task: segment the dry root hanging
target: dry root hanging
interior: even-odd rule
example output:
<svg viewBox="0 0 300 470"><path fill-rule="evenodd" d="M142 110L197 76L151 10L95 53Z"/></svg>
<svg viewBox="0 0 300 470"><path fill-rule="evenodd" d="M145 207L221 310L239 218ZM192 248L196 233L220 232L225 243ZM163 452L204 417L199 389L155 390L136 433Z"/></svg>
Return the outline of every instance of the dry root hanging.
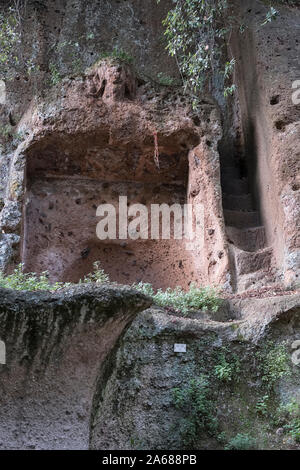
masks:
<svg viewBox="0 0 300 470"><path fill-rule="evenodd" d="M154 160L157 167L158 168L160 168L159 163L159 153L158 142L157 131L155 131L153 132L154 140Z"/></svg>

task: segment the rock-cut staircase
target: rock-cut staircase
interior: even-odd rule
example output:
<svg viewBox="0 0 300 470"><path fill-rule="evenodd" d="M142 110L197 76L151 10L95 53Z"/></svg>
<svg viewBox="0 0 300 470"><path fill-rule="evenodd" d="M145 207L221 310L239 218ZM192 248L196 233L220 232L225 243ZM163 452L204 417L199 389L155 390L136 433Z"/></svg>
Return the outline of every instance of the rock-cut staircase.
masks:
<svg viewBox="0 0 300 470"><path fill-rule="evenodd" d="M249 183L248 178L241 176L240 169L233 165L222 167L222 173L223 205L227 239L229 243L231 261L234 271L235 290L242 291L251 288L262 287L269 284L273 281L272 268L272 256L273 252L272 248L266 246L265 228L260 223L260 219L259 212L254 208L252 195L249 190Z"/></svg>

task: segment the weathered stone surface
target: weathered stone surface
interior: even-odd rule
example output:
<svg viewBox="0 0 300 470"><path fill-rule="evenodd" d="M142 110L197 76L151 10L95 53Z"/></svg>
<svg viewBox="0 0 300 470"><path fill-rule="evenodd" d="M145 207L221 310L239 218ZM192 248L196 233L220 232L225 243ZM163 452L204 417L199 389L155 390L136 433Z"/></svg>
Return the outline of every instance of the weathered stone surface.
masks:
<svg viewBox="0 0 300 470"><path fill-rule="evenodd" d="M300 391L299 387L300 369L291 362L292 344L300 336L300 294L280 298L250 299L230 301L232 321L218 322L214 320L181 318L168 314L161 309L151 308L140 314L126 333L119 346L108 359L102 370L93 407L91 442L92 449L181 449L185 447L184 429L189 423L192 411L176 409L172 396L174 388L183 389L202 374L209 377L210 394L214 408L213 416L218 418L219 426L215 433L197 432L191 448L206 449L222 449L230 438L239 433L245 433L254 436L257 448L300 448L285 436L276 434L277 429L270 424L280 403L287 403L294 398L300 404ZM287 363L291 376L276 377L274 384L270 389L266 369L274 367L276 355L268 359L268 354L279 345L284 345ZM216 377L216 366L222 364L221 355L226 354L227 365L234 367L235 359L239 360L239 368L235 370L230 381L221 380ZM269 415L264 418L256 411L256 404L266 394L270 394ZM186 343L187 352L178 354L174 352L174 343ZM226 436L224 443L218 437L222 431Z"/></svg>
<svg viewBox="0 0 300 470"><path fill-rule="evenodd" d="M164 86L160 76L170 83L179 76L175 60L168 55L162 42L163 30L161 22L173 2L146 0L54 0L28 1L23 39L26 51L38 61L31 75L20 73L0 84L0 271L9 271L22 260L27 271L49 271L51 279L76 281L91 271L94 260L99 260L112 279L124 283L149 281L156 287L197 284L214 284L228 291L240 291L279 284L291 288L299 286L300 254L299 106L292 103L293 82L299 79L298 46L299 7L280 6L280 19L257 29L257 19L265 16L264 2L254 0L234 1L236 8L246 8L249 27L243 36L232 36L231 51L236 59L237 93L226 104L216 77L211 96L200 96L197 111L179 86ZM257 354L263 354L268 344L284 345L289 356L292 342L299 339L299 297L294 295L280 298L229 300L212 319L208 313L199 312L186 319L152 308L142 313L116 346L119 337L136 314L150 303L127 287L78 287L57 294L0 292L0 339L7 341L7 366L0 365L1 388L0 408L1 448L165 448L172 449L185 447L182 419L191 415L174 408L171 389L188 387L190 379L208 373L215 415L219 418L219 433L225 432L227 439L240 432L254 431L259 448L296 448L295 442L286 436L284 427L267 427L280 403L294 398L299 403L299 368L291 364L291 377L283 376L268 390ZM98 204L117 203L119 195L127 195L129 204L181 203L204 206L204 244L195 242L189 251L184 241L171 240L126 240L101 243L96 236L96 211ZM215 371L221 353L233 363L237 354L242 368L230 382L218 380ZM218 434L194 436L198 448L222 448ZM270 401L267 417L257 414L256 404L269 393ZM173 343L187 343L187 354L175 355ZM127 62L106 57L115 50L127 54ZM156 134L159 154L159 169L154 157ZM0 0L1 13L8 1Z"/></svg>
<svg viewBox="0 0 300 470"><path fill-rule="evenodd" d="M20 231L21 221L22 220L21 207L19 203L15 201L9 201L2 210L0 218L0 225L2 229L5 233L17 233Z"/></svg>
<svg viewBox="0 0 300 470"><path fill-rule="evenodd" d="M299 183L297 179L299 107L292 104L292 82L297 79L293 26L299 22L299 8L280 7L280 20L257 29L257 18L264 13L261 3L250 1L247 16L254 26L244 35L232 38L232 49L237 59L236 79L238 87L233 107L221 97L219 88L211 90L218 102L207 95L200 98L197 112L191 110L190 102L177 86L163 86L159 77L166 75L171 82L179 76L175 61L167 55L160 41L164 31L161 22L172 2L139 1L113 2L100 1L97 8L93 2L56 0L49 6L35 11L39 72L29 80L19 76L6 83L6 100L0 106L0 125L13 121L0 163L0 205L7 230L20 236L19 255L11 258L10 263L24 261L27 269L38 271L49 269L53 279L67 279L71 272L75 280L90 271L93 261L100 257L114 280L125 283L143 279L162 287L181 285L185 287L191 281L201 284L217 284L228 290L240 290L283 282L288 287L295 287L299 281ZM135 201L150 205L153 201L146 186L152 184L155 202L204 204L205 212L205 229L204 246L193 245L193 254L181 243L134 244L125 254L121 246L105 246L95 239L95 207L103 201L115 202L121 188L106 189L92 198L95 184L118 183ZM257 277L250 264L241 273L237 272L234 257L229 254L225 225L245 230L242 250L254 252L270 247L272 271L263 268ZM65 227L67 218L60 215L64 208L72 219L84 219L84 237ZM7 221L7 214L15 203L21 204L24 221ZM46 211L48 199L56 199L59 184L68 186L69 194L60 194L58 206ZM112 54L113 50L124 51L131 66L117 60L98 58ZM174 258L173 267L167 276L165 266L160 270L156 260ZM160 169L154 163L154 133L158 135ZM251 229L260 227L265 235L256 240ZM58 84L51 75L51 64L57 66ZM36 8L36 2L28 2L28 17ZM120 270L116 262L120 257L127 270ZM25 37L33 41L30 31L25 28ZM131 187L125 188L123 182L130 182ZM238 8L246 3L235 2ZM140 251L147 255L142 259Z"/></svg>
<svg viewBox="0 0 300 470"><path fill-rule="evenodd" d="M292 7L278 5L280 21L273 21L263 28L250 27L245 36L237 37L233 45L233 52L240 59L237 64L238 95L241 114L242 133L246 150L249 154L248 166L257 202L260 208L262 222L266 229L267 245L272 245L277 269L286 285L297 286L299 282L299 258L297 254L300 248L299 229L300 212L299 208L300 142L299 136L300 116L299 105L293 102L292 97L294 92L293 83L299 79L297 44L294 33L299 23L299 4ZM259 2L248 1L242 4L243 8L248 6L249 20L253 26L257 20L257 12L261 11Z"/></svg>
<svg viewBox="0 0 300 470"><path fill-rule="evenodd" d="M9 267L13 265L15 258L18 258L19 252L19 247L20 237L15 234L8 234L0 233L0 271L6 271Z"/></svg>
<svg viewBox="0 0 300 470"><path fill-rule="evenodd" d="M146 297L130 288L107 285L99 286L89 284L69 288L53 294L42 292L16 292L0 288L0 339L6 343L6 365L0 365L1 394L0 399L0 449L88 449L90 415L98 372L102 362L112 349L123 332L139 311L149 306L151 302Z"/></svg>

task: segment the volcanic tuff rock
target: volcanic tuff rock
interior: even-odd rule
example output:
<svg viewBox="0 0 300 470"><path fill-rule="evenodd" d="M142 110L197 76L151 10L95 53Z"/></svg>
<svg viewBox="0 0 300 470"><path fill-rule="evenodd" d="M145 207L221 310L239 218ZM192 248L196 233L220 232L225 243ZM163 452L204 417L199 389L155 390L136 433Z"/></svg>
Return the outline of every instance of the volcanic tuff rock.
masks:
<svg viewBox="0 0 300 470"><path fill-rule="evenodd" d="M192 109L190 100L176 84L178 73L175 63L161 46L162 21L171 3L130 0L123 2L56 0L37 9L34 2L28 2L28 44L35 41L30 32L30 18L35 17L39 48L39 73L31 77L17 76L1 87L0 119L4 129L10 126L6 143L4 136L0 166L0 228L0 266L9 271L18 261L24 261L27 270L38 271L49 270L52 279L76 281L91 270L93 261L99 259L114 281L125 283L143 280L153 283L155 287L187 287L188 279L199 284L215 284L227 290L240 291L277 284L293 288L299 284L299 107L292 102L293 82L298 79L297 40L294 35L299 19L299 7L280 7L280 20L256 29L257 20L265 14L260 2L249 1L247 20L252 27L243 35L232 36L232 50L237 58L236 77L238 88L233 100L224 105L217 79L211 96L207 93L199 97L198 109ZM128 204L179 203L203 204L204 209L204 238L189 250L184 241L127 240L123 243L104 243L96 238L96 208L103 203L116 204L120 195L128 196ZM156 134L159 156L159 169L154 157ZM73 48L81 43L75 62ZM117 59L115 51L123 51L123 60ZM53 63L59 79L53 81ZM72 50L63 49L67 43Z"/></svg>
<svg viewBox="0 0 300 470"><path fill-rule="evenodd" d="M221 449L237 434L245 434L252 438L251 448L268 449L299 449L299 444L285 434L277 434L276 415L281 405L300 400L300 368L292 362L293 344L300 336L300 294L281 297L272 297L257 299L231 300L224 305L223 312L216 315L199 314L186 318L168 314L160 308L152 307L138 316L102 367L93 406L91 432L91 447L95 449ZM204 375L208 381L209 390L202 403L200 388L190 391L194 380L199 380ZM206 410L211 409L211 418L217 420L217 426L211 430L207 423L208 418L194 414L196 403ZM183 408L177 407L174 398L175 389L191 400L186 403L183 398ZM186 344L186 353L174 353L174 343ZM265 415L257 406L264 399L266 406ZM218 370L225 371L224 376L216 374Z"/></svg>
<svg viewBox="0 0 300 470"><path fill-rule="evenodd" d="M0 337L6 346L6 365L0 365L1 394L0 399L0 449L88 449L90 415L97 377L101 364L137 313L150 305L151 301L141 294L128 287L104 285L98 286L89 284L67 288L56 293L38 292L17 292L0 288Z"/></svg>

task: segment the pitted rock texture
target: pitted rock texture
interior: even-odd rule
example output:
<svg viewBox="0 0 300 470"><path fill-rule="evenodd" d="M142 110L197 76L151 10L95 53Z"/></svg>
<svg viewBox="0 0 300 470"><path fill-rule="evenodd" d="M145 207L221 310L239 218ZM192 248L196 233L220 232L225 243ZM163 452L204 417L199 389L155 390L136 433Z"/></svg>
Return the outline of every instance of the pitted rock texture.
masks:
<svg viewBox="0 0 300 470"><path fill-rule="evenodd" d="M277 267L280 280L288 286L299 286L300 254L299 222L300 212L300 194L299 189L300 161L299 154L300 108L292 99L294 82L299 79L298 61L299 51L299 44L294 32L298 27L300 14L299 4L292 6L278 5L280 21L271 22L266 28L250 27L245 36L240 36L233 41L233 53L241 59L237 62L238 95L240 105L243 146L248 157L246 158L251 185L256 205L260 209L261 223L265 228L266 246L273 248L273 266ZM254 24L261 9L260 2L247 1L249 23Z"/></svg>
<svg viewBox="0 0 300 470"><path fill-rule="evenodd" d="M191 280L199 284L215 284L227 290L240 291L282 283L287 287L297 287L299 280L299 209L297 176L299 107L292 104L292 82L297 79L295 63L298 46L293 32L299 18L299 7L280 6L280 20L257 29L255 25L244 35L232 38L232 49L237 59L237 92L232 103L225 104L218 88L211 92L218 100L202 95L197 110L191 110L190 101L177 86L163 86L159 77L179 78L176 64L162 46L163 27L161 23L172 2L127 0L123 2L57 0L40 4L29 1L25 36L29 48L37 43L39 72L29 78L19 75L6 82L0 109L1 124L10 126L6 142L4 138L0 169L1 180L0 193L1 268L9 271L21 260L29 271L49 270L52 279L77 280L91 269L92 262L100 258L114 281L120 282L149 281L160 287L181 285L186 287ZM154 195L156 203L187 202L204 205L204 245L195 242L191 253L183 242L131 244L129 251L120 245L108 247L95 238L96 207L104 201L113 202L126 192L134 202L152 204ZM247 11L249 22L264 14L262 3L250 1ZM127 63L106 57L124 49ZM154 163L155 132L158 138L159 167ZM54 63L61 80L56 85L51 72ZM57 189L60 184L69 188L57 199ZM19 237L19 243L8 241L8 233ZM166 266L172 257L174 261L168 274ZM159 270L158 265L161 259L167 260ZM31 33L33 17L35 22L33 38ZM153 194L149 194L147 185L153 186ZM120 257L122 268L114 261ZM82 226L84 235L77 233ZM241 2L236 2L237 12Z"/></svg>
<svg viewBox="0 0 300 470"><path fill-rule="evenodd" d="M90 416L97 378L100 366L137 313L150 305L151 301L141 294L127 287L105 285L99 286L89 284L69 288L53 294L42 292L16 292L0 288L0 337L6 346L6 365L0 365L0 382L1 386L0 409L0 449L87 449L89 440Z"/></svg>
<svg viewBox="0 0 300 470"><path fill-rule="evenodd" d="M156 287L175 287L179 284L186 288L193 281L200 285L208 282L230 288L228 252L222 221L221 193L219 189L220 174L217 147L221 134L218 111L213 101L206 98L197 112L193 111L189 100L178 87L168 88L156 87L139 79L128 65L107 59L89 69L84 77L74 80L66 79L49 94L47 102L41 101L23 118L21 126L30 134L19 154L26 162L24 169L24 212L22 236L22 259L27 270L40 272L48 269L52 280L77 281L90 271L94 261L99 260L113 281L129 283L141 281L151 282ZM214 231L212 235L204 234L204 247L201 239L195 242L191 251L184 240L151 240L151 223L149 219L148 240L121 238L117 229L117 240L98 240L96 233L97 220L96 211L99 204L113 204L118 210L119 196L127 196L127 206L137 203L145 205L150 210L151 204L201 204L207 208L212 204L212 210L204 213L204 225ZM158 166L154 159L155 134L158 140L159 152Z"/></svg>
<svg viewBox="0 0 300 470"><path fill-rule="evenodd" d="M226 104L220 93L217 76L212 94L201 95L196 110L180 86L163 85L161 77L171 84L180 79L176 64L164 48L162 20L174 2L150 0L27 0L23 40L26 53L38 60L32 74L18 73L0 83L0 270L10 272L21 260L27 271L49 271L51 280L77 281L89 272L97 259L113 281L128 283L148 281L158 288L211 284L232 292L268 286L295 288L299 283L300 256L299 233L299 106L292 103L293 82L298 79L298 45L299 6L280 6L280 19L257 29L257 17L264 16L265 1L234 1L237 11L244 6L250 25L244 35L232 38L231 48L236 58L237 93ZM8 365L0 365L0 447L6 449L179 449L187 445L182 431L191 413L174 408L173 387L188 387L190 380L202 374L208 375L215 415L219 422L218 433L194 435L194 448L222 448L220 435L230 438L249 429L256 435L258 448L300 448L296 442L271 425L279 405L293 399L299 402L299 368L289 360L290 375L280 377L268 390L260 358L281 345L290 359L292 342L299 340L299 295L262 299L239 299L228 301L213 318L210 313L197 312L188 319L154 307L141 313L123 339L122 335L137 313L150 306L150 301L130 288L113 286L78 286L56 293L16 293L0 289L0 339L6 342ZM125 240L101 241L96 237L97 205L118 202L119 196L127 196L128 204L177 203L204 207L204 243L193 242L191 251L182 240ZM240 368L228 382L217 379L216 368L223 353L231 365L239 358ZM266 395L270 396L267 418L257 412L257 405ZM187 354L174 354L174 342L187 344ZM8 6L6 0L0 0L0 13ZM160 157L155 158L156 143Z"/></svg>

